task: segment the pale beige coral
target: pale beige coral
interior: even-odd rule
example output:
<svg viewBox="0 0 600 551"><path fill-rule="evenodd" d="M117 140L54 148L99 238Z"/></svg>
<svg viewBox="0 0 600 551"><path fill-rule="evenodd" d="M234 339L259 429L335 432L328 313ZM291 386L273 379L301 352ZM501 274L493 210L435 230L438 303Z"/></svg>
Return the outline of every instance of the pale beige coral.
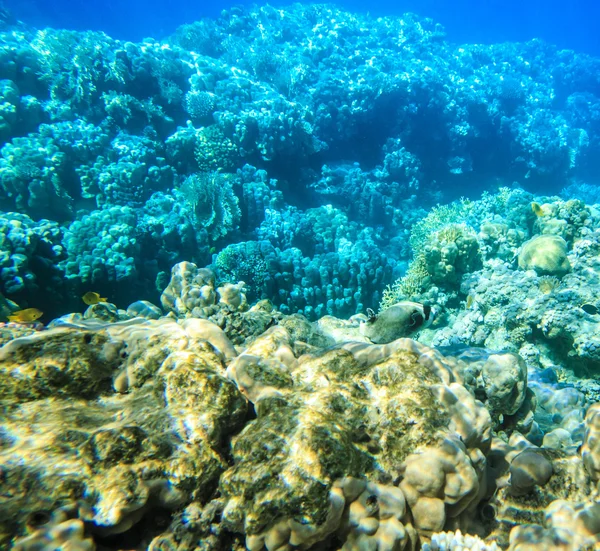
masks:
<svg viewBox="0 0 600 551"><path fill-rule="evenodd" d="M600 502L596 499L591 499L584 502L575 503L563 500L557 500L553 502L547 507L545 512L547 524L557 531L571 534L572 542L581 548L588 547L593 547L595 550L600 544Z"/></svg>
<svg viewBox="0 0 600 551"><path fill-rule="evenodd" d="M340 487L334 487L329 491L327 512L324 522L318 525L311 523L301 523L291 518L279 521L260 534L246 536L246 546L249 551L260 551L265 548L269 551L290 551L296 548L308 548L313 544L323 540L338 529L346 501Z"/></svg>
<svg viewBox="0 0 600 551"><path fill-rule="evenodd" d="M196 318L189 318L181 321L181 326L192 339L206 340L228 360L237 356L237 351L223 330L217 325L207 320Z"/></svg>
<svg viewBox="0 0 600 551"><path fill-rule="evenodd" d="M360 551L364 549L387 550L403 550L418 540L415 530L407 522L409 518L405 498L402 490L394 486L362 481L363 491L354 498L357 489L355 479L346 479L339 482L347 498L350 503L345 512L340 529L341 533L348 533L341 551ZM344 489L351 486L350 493Z"/></svg>
<svg viewBox="0 0 600 551"><path fill-rule="evenodd" d="M510 464L510 490L512 494L517 496L529 494L536 486L544 486L549 480L553 473L553 469L551 461L547 458L542 449L537 449L532 446L518 453L512 460Z"/></svg>
<svg viewBox="0 0 600 551"><path fill-rule="evenodd" d="M216 289L219 297L219 302L227 305L236 310L245 309L247 308L247 302L245 294L243 292L245 286L245 282L239 282L236 284L226 283Z"/></svg>
<svg viewBox="0 0 600 551"><path fill-rule="evenodd" d="M347 506L338 533L345 534L346 549L402 549L418 537L409 524L401 520L411 514L421 534L442 530L447 519L458 517L481 498L484 488L485 453L490 447L491 419L486 410L457 380L440 353L409 339L400 339L386 345L347 343L324 353L308 354L295 358L290 335L283 327L274 327L257 339L228 366L228 375L255 406L259 418L234 439L232 451L237 465L222 475L221 493L228 500L223 516L232 527L243 528L256 538L249 540L253 548L262 549L270 533L277 533L276 544L285 550L292 542L284 537L290 531L288 504L295 502L294 489L298 483L306 493L309 480L327 481L328 471L338 462L349 461L348 469L362 461L362 448L376 450L379 468L389 476L402 479L400 488L383 489L370 483L358 490L362 483L354 482L344 489ZM263 471L261 464L252 469L253 457L264 455L265 445L274 461L272 473ZM389 498L394 514L369 513L372 503ZM246 497L240 497L239 483L251 476L258 490L249 490ZM279 511L266 528L255 532L254 526L261 526L272 512ZM306 519L307 533L319 533L319 526ZM358 439L364 446L348 442L348 430ZM284 426L285 440L280 441L278 426ZM326 419L332 419L325 434L321 428ZM335 457L328 457L332 450L337 450ZM404 508L405 496L410 508ZM248 455L255 446L255 454Z"/></svg>
<svg viewBox="0 0 600 551"><path fill-rule="evenodd" d="M196 309L200 310L212 306L216 303L215 276L213 272L206 268L199 268L192 262L180 262L173 267L171 273L171 280L161 296L161 304L166 311L172 312L181 317L191 313Z"/></svg>
<svg viewBox="0 0 600 551"><path fill-rule="evenodd" d="M126 312L128 316L135 317L141 317L147 319L159 319L163 314L160 308L148 301L144 300L140 300L133 303L128 306Z"/></svg>
<svg viewBox="0 0 600 551"><path fill-rule="evenodd" d="M184 441L193 445L201 441L218 447L226 433L236 426L240 426L247 412L247 404L232 382L214 370L215 361L193 352L173 352L164 361L157 375L163 385L166 404L173 417L176 431Z"/></svg>
<svg viewBox="0 0 600 551"><path fill-rule="evenodd" d="M343 551L383 550L414 551L432 536L431 544L480 545L480 539L442 539L438 532L455 528L481 530L481 503L489 502L502 516L498 537L502 545L508 545L508 527L524 520L541 524L543 508L554 498L570 499L590 494L593 488L580 457L536 448L514 433L506 443L492 438L492 419L480 397L509 431L526 424L523 368L514 354L473 354L453 359L407 338L380 345L357 342L328 347L328 339L301 319L272 327L255 338L246 338L236 350L221 328L210 321L185 315L185 319L132 320L109 324L96 320L70 319L71 327L56 328L4 347L12 366L22 360L24 373L34 374L36 366L46 366L40 357L54 349L77 351L90 339L77 361L112 360L111 368L102 372L102 383L83 401L73 388L46 399L38 395L20 397L15 389L10 398L30 401L10 406L6 421L18 438L1 442L0 469L10 469L8 495L21 495L9 511L0 499L0 535L7 525L26 530L14 511L34 512L39 496L51 504L69 499L77 488L77 522L85 521L97 536L113 537L134 528L150 511L180 509L176 530L153 539L150 549L178 548L180 530L212 550L228 544L234 549L283 551L333 544ZM590 504L555 504L547 509L547 529L535 542L518 533L513 539L514 549L526 549L568 529L596 537L597 506ZM594 406L588 414L584 459L592 475L596 471ZM198 519L202 505L216 500L218 511L207 522ZM267 303L255 306L262 314L270 311ZM84 365L81 372L89 379L94 371ZM111 377L120 372L114 383L119 393L111 391ZM205 523L201 539L193 530ZM256 415L249 415L247 400L253 404ZM229 312L230 303L213 309ZM72 335L76 346L64 348ZM529 509L518 508L527 499ZM49 370L41 371L46 382Z"/></svg>
<svg viewBox="0 0 600 551"><path fill-rule="evenodd" d="M554 471L552 460L547 451L534 445L518 432L514 432L507 443L499 439L494 439L491 456L496 467L493 471L498 485L506 489L507 495L512 496L521 496L529 494L536 488L542 487L548 483Z"/></svg>
<svg viewBox="0 0 600 551"><path fill-rule="evenodd" d="M123 368L115 378L114 387L120 392L124 392L133 387L139 387L155 373L169 354L178 351L187 351L210 357L209 363L218 362L223 363L224 358L230 358L236 355L235 349L223 331L216 325L206 320L196 319L183 320L180 324L169 318L163 318L159 320L143 320L139 318L132 320L107 326L106 330L113 340L126 343L126 350L122 362Z"/></svg>
<svg viewBox="0 0 600 551"><path fill-rule="evenodd" d="M508 415L514 415L524 402L527 385L527 368L524 361L516 354L508 353L491 355L484 363L482 369L482 376L490 410L497 414Z"/></svg>
<svg viewBox="0 0 600 551"><path fill-rule="evenodd" d="M567 532L558 532L550 528L545 528L539 525L527 525L517 526L511 530L510 537L510 543L508 551L580 551L578 546L576 546L572 540L571 534Z"/></svg>
<svg viewBox="0 0 600 551"><path fill-rule="evenodd" d="M97 319L109 323L125 320L130 318L129 314L125 311L119 308L114 304L107 302L101 302L91 305L83 312L83 319Z"/></svg>
<svg viewBox="0 0 600 551"><path fill-rule="evenodd" d="M261 300L250 308L244 293L245 282L226 283L215 289L215 274L209 268L198 268L194 263L182 262L173 267L170 283L161 296L161 302L170 317L180 319L198 318L210 320L221 328L235 345L244 345L248 339L261 334L268 328L276 323L281 316L268 300Z"/></svg>
<svg viewBox="0 0 600 551"><path fill-rule="evenodd" d="M579 546L571 547L572 538L570 529L566 531L558 524L554 525L550 521L548 515L555 500L567 500L573 504L590 501L590 495L596 495L595 485L587 473L580 457L564 451L538 448L516 433L513 433L508 443L494 437L491 451L488 455L489 474L495 481L489 480L490 494L489 503L495 511L496 521L494 531L494 538L504 547L509 545L509 531L511 526L524 525L513 530L510 535L511 549L526 550L543 550L556 548L571 551L579 550Z"/></svg>
<svg viewBox="0 0 600 551"><path fill-rule="evenodd" d="M349 341L369 343L369 339L363 335L360 330L360 324L367 319L365 315L359 314L347 320L338 319L332 316L324 316L315 322L316 330L332 342L339 343L343 343Z"/></svg>
<svg viewBox="0 0 600 551"><path fill-rule="evenodd" d="M247 403L234 384L226 378L223 349L231 356L235 351L220 329L207 321L190 319L179 324L170 319L146 320L138 319L108 325L96 320L80 320L81 327L59 327L11 341L0 350L1 368L14 370L17 363L24 377L31 378L35 384L28 384L29 393L16 387L3 420L9 439L3 440L0 450L0 472L10 472L8 492L14 498L0 501L0 531L22 530L20 517L36 510L39 502L54 503L84 495L76 516L90 523L96 534L107 536L128 531L153 509L173 510L191 499L206 499L225 467L222 446L230 434L241 427L247 412ZM110 378L120 364L123 376L114 382L121 394L111 393ZM60 365L73 380L57 376ZM2 379L6 382L25 383L15 377Z"/></svg>
<svg viewBox="0 0 600 551"><path fill-rule="evenodd" d="M84 523L78 519L66 519L56 522L53 521L36 530L29 536L18 539L12 547L13 551L94 551L96 546L92 538L85 534Z"/></svg>
<svg viewBox="0 0 600 551"><path fill-rule="evenodd" d="M270 551L290 551L294 548L307 548L312 544L322 540L329 534L336 532L344 535L343 551L360 551L366 549L403 551L410 544L412 549L418 538L415 530L409 525L403 524L409 517L403 492L399 488L389 485L383 485L349 477L334 482L329 497L330 506L325 522L318 526L307 524L301 524L291 519L281 520L259 535L246 537L246 546L251 551L259 551L263 549Z"/></svg>
<svg viewBox="0 0 600 551"><path fill-rule="evenodd" d="M156 507L168 510L174 510L185 502L186 497L184 493L170 485L169 481L165 479L143 480L139 473L116 467L107 471L104 475L111 482L103 487L94 506L93 519L95 533L104 536L123 533L139 522L145 513L149 510Z"/></svg>
<svg viewBox="0 0 600 551"><path fill-rule="evenodd" d="M360 342L348 342L341 345L344 350L348 350L359 363L364 367L378 363L387 359L395 353L399 351L407 352L416 357L416 361L421 365L425 367L433 374L446 384L457 381L455 374L442 354L436 350L428 347L408 338L402 338L387 344L377 345Z"/></svg>
<svg viewBox="0 0 600 551"><path fill-rule="evenodd" d="M589 223L591 218L591 209L578 199L571 199L566 201L558 200L540 205L542 210L542 215L536 217L534 228L537 232L546 235L555 235L562 236L569 244L582 235Z"/></svg>
<svg viewBox="0 0 600 551"><path fill-rule="evenodd" d="M519 254L518 261L519 268L526 270L535 270L538 275L550 275L561 276L567 273L572 269L567 254L567 243L563 238L556 235L538 235L524 243Z"/></svg>
<svg viewBox="0 0 600 551"><path fill-rule="evenodd" d="M476 349L467 349L454 358L443 358L443 363L454 372L456 380L466 387L481 400L485 403L487 409L496 425L505 423L507 416L517 416L516 422L525 423L529 410L534 407L534 403L527 403L527 371L525 363L519 355L510 352L502 353L491 353ZM529 418L530 423L534 420Z"/></svg>
<svg viewBox="0 0 600 551"><path fill-rule="evenodd" d="M421 531L431 534L443 530L447 515L456 516L466 509L477 495L480 487L480 478L471 461L466 447L457 437L447 436L438 446L426 448L422 452L410 455L404 463L403 476L400 486L404 493L414 518L416 527Z"/></svg>
<svg viewBox="0 0 600 551"><path fill-rule="evenodd" d="M545 551L550 549L561 551L579 551L597 549L600 545L600 503L595 499L588 499L582 502L573 502L562 500L555 500L546 507L545 512L544 526L538 525L530 525L516 526L511 530L509 551Z"/></svg>
<svg viewBox="0 0 600 551"><path fill-rule="evenodd" d="M456 382L448 385L433 385L432 389L436 394L440 403L444 405L448 412L450 421L449 428L460 436L462 442L470 448L478 449L485 454L489 451L491 440L491 418L489 412L469 392L466 388Z"/></svg>
<svg viewBox="0 0 600 551"><path fill-rule="evenodd" d="M227 366L227 376L236 382L241 392L258 408L262 400L270 397L281 396L284 388L292 386L291 372L298 364L291 346L291 337L288 331L282 327L277 326L268 330Z"/></svg>
<svg viewBox="0 0 600 551"><path fill-rule="evenodd" d="M600 480L600 403L594 403L588 410L585 417L585 430L583 442L581 449L581 453L584 464L591 478L595 481Z"/></svg>
<svg viewBox="0 0 600 551"><path fill-rule="evenodd" d="M227 368L227 376L235 381L239 389L248 400L260 407L260 403L267 398L282 396L284 388L293 386L289 368L283 363L276 359L264 359L259 356L243 353L238 356ZM262 378L261 373L269 373L267 378Z"/></svg>
<svg viewBox="0 0 600 551"><path fill-rule="evenodd" d="M79 396L92 397L106 389L106 385L121 363L120 355L125 345L122 341L112 339L105 331L77 330L65 327L58 327L27 336L16 338L3 346L0 350L0 400L16 399L20 401L37 399L52 396Z"/></svg>
<svg viewBox="0 0 600 551"><path fill-rule="evenodd" d="M284 327L276 326L269 329L264 333L244 350L243 354L253 355L267 359L275 359L281 362L290 369L294 369L297 365L297 361L292 346L291 336ZM234 369L233 364L230 365Z"/></svg>

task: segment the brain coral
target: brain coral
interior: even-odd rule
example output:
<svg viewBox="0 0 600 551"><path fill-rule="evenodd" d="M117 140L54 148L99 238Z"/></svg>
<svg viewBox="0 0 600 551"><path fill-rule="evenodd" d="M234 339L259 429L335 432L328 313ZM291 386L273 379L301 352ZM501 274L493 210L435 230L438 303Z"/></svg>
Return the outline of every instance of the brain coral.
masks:
<svg viewBox="0 0 600 551"><path fill-rule="evenodd" d="M535 270L538 275L550 275L561 276L567 273L571 270L571 266L567 256L567 243L563 238L553 235L541 235L535 237L523 244L518 258L519 268L526 270L531 269Z"/></svg>

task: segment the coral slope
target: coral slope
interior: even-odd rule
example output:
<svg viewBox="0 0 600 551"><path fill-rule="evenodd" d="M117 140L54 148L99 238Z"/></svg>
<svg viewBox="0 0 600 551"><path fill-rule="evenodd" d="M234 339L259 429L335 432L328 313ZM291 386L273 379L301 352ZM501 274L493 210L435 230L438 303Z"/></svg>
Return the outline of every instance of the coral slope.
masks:
<svg viewBox="0 0 600 551"><path fill-rule="evenodd" d="M157 302L175 262L214 263L223 279L247 282L250 299L270 298L283 314L298 312L313 320L325 315L347 317L378 306L383 288L403 274L411 255L408 239L412 227L436 202L448 202L467 193L473 198L498 183L523 185L532 191L558 193L563 186L578 194L597 173L600 148L598 60L533 40L525 44L451 45L439 23L413 15L374 18L325 5L295 4L278 10L269 6L225 9L217 19L187 23L163 41L121 42L99 32L28 28L8 20L0 32L0 211L0 235L7 235L0 259L0 293L58 316L78 307L74 297L92 288L116 302L131 302L141 297ZM451 231L438 235L437 246L426 248L406 291L420 287L426 267L433 282L455 281L480 264L473 232L455 220L463 237L450 247ZM509 241L521 239L507 228Z"/></svg>

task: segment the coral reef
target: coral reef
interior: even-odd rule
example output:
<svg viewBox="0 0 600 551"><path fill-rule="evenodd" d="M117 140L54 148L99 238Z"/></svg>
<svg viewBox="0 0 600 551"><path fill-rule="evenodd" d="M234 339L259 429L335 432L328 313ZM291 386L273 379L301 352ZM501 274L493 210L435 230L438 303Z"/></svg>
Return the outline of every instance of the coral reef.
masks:
<svg viewBox="0 0 600 551"><path fill-rule="evenodd" d="M338 326L335 340L323 324L272 313L274 326L257 328L249 314L269 311L260 303L248 306L239 285L228 284L216 290L212 271L185 263L174 266L172 280L163 296L167 317L150 303L135 303L116 321L105 320L96 303L83 315L54 320L53 327L14 338L0 347L3 423L0 462L8 496L0 502L0 542L25 550L64 545L79 549L93 549L119 537L149 550L174 545L184 548L201 539L207 550L239 545L251 550L313 547L335 539L341 548L451 549L458 545L472 549L514 549L533 540L539 545L577 534L565 549L573 550L596 541L595 506L587 497L597 478L596 408L589 408L581 452L536 446L527 439L533 431L535 409L524 361L512 353L436 350L405 337L386 344L370 344L353 338L355 321L330 318L329 327ZM221 327L209 319L232 319Z"/></svg>
<svg viewBox="0 0 600 551"><path fill-rule="evenodd" d="M414 15L376 19L324 5L293 4L279 11L267 6L226 10L216 19L189 23L163 41L123 42L96 31L36 30L10 21L0 34L0 209L59 224L61 233L54 238L70 258L59 255L51 263L68 283L56 291L56 301L42 299L41 309L56 317L76 308L72 295L93 286L125 303L143 298L157 303L173 264L186 260L206 266L216 254L224 278L246 281L251 299L268 298L285 313L299 312L314 321L325 314L346 317L402 300L420 300L421 294L452 308L461 300L460 281L493 257L508 262L526 239L566 240L568 253L596 216L588 204L595 200L586 179L598 171L597 95L591 85L596 66L592 58L540 43L455 46L445 40L441 25ZM530 191L563 192L564 202L535 197L543 215L536 219L519 197L502 192L474 202L492 181L524 184ZM266 264L255 282L245 275L233 275L229 247L256 250ZM0 292L19 303L24 296L3 277ZM466 190L471 199L446 205ZM126 279L129 295L116 286ZM27 264L34 264L35 252L27 253ZM125 242L112 243L116 230ZM520 219L505 220L510 210ZM234 256L254 254L237 250ZM92 261L102 250L105 258Z"/></svg>
<svg viewBox="0 0 600 551"><path fill-rule="evenodd" d="M540 42L453 45L437 22L414 15L375 18L323 4L295 4L277 9L267 5L223 10L219 17L188 24L163 41L122 42L97 31L37 30L7 19L0 28L0 545L1 549L127 549L211 551L522 549L588 550L600 545L598 486L600 473L600 209L594 180L600 168L598 60ZM31 308L40 316L30 322L22 317Z"/></svg>

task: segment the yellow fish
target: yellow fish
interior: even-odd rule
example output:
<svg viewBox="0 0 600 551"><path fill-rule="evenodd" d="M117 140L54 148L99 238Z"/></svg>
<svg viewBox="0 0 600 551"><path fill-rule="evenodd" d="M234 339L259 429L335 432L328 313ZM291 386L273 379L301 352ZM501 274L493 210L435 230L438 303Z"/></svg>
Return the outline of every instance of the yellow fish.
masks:
<svg viewBox="0 0 600 551"><path fill-rule="evenodd" d="M8 316L8 320L12 322L25 323L29 323L35 321L40 318L44 313L38 309L34 308L26 308L28 309L19 310L14 312Z"/></svg>
<svg viewBox="0 0 600 551"><path fill-rule="evenodd" d="M539 217L540 217L544 216L544 212L541 206L537 203L536 202L532 202L531 205L532 210L535 215Z"/></svg>
<svg viewBox="0 0 600 551"><path fill-rule="evenodd" d="M82 299L86 305L92 305L96 304L100 302L106 302L108 298L101 297L98 293L89 291L82 296Z"/></svg>
<svg viewBox="0 0 600 551"><path fill-rule="evenodd" d="M474 298L473 295L469 294L467 297L466 304L466 308L469 309L471 308L474 302Z"/></svg>

